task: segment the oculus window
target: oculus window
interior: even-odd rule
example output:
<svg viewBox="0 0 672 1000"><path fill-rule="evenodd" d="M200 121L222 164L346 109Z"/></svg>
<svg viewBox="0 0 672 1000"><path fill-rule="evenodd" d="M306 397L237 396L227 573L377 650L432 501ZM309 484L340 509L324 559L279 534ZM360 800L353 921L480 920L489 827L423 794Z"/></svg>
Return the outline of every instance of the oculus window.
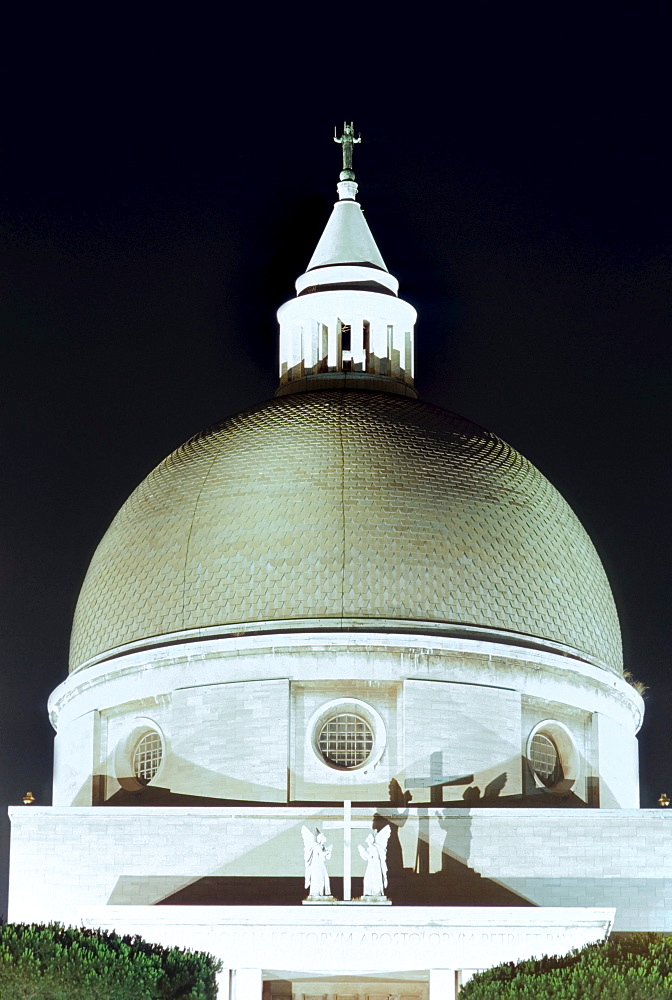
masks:
<svg viewBox="0 0 672 1000"><path fill-rule="evenodd" d="M332 716L321 728L317 741L319 749L326 762L338 768L348 769L362 766L369 758L374 745L374 734L369 724L362 716L350 712Z"/></svg>
<svg viewBox="0 0 672 1000"><path fill-rule="evenodd" d="M562 768L558 751L555 742L547 735L538 731L532 738L530 748L530 760L534 771L543 784L554 787L562 777Z"/></svg>
<svg viewBox="0 0 672 1000"><path fill-rule="evenodd" d="M307 725L307 736L315 755L322 764L335 770L352 772L353 781L358 771L364 781L369 770L377 765L385 749L386 741L385 727L379 713L370 705L355 698L340 698L322 705L314 714Z"/></svg>
<svg viewBox="0 0 672 1000"><path fill-rule="evenodd" d="M132 763L134 775L139 784L146 786L150 783L157 773L161 763L163 752L161 736L157 731L146 731L135 744Z"/></svg>
<svg viewBox="0 0 672 1000"><path fill-rule="evenodd" d="M576 789L580 768L580 756L572 734L567 726L557 720L547 719L536 725L528 736L526 752L528 763L537 787L544 788L551 793L563 794Z"/></svg>

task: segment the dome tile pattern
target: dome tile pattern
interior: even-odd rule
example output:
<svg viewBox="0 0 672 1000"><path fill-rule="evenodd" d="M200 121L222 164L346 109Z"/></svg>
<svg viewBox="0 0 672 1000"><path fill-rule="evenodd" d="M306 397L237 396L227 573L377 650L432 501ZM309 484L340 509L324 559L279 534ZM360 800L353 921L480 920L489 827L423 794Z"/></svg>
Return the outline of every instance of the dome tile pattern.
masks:
<svg viewBox="0 0 672 1000"><path fill-rule="evenodd" d="M283 395L195 436L161 463L126 501L94 555L79 598L72 635L71 669L122 644L176 631L269 620L346 617L404 619L501 629L564 644L618 672L621 668L620 632L610 587L592 542L565 501L535 467L493 434L445 410L404 397L384 393L332 390Z"/></svg>

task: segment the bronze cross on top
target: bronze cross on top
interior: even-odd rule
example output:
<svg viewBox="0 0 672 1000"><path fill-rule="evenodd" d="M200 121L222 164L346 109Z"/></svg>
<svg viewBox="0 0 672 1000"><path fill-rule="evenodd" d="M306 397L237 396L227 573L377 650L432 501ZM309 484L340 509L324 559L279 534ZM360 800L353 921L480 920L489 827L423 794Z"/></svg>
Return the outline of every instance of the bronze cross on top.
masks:
<svg viewBox="0 0 672 1000"><path fill-rule="evenodd" d="M355 136L354 127L354 123L343 123L343 134L340 138L336 136L336 127L334 130L334 141L342 145L343 168L343 172L348 172L348 176L340 179L354 179L353 167L352 165L353 145L361 142L361 135Z"/></svg>

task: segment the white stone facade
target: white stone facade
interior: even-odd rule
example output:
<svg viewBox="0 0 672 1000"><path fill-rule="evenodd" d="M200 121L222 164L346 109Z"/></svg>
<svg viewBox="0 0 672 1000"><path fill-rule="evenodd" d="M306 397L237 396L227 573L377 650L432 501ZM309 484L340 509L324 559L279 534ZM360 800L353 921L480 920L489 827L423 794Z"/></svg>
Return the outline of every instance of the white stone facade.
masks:
<svg viewBox="0 0 672 1000"><path fill-rule="evenodd" d="M134 742L145 730L157 729L163 744L161 766L153 784L172 793L242 802L387 801L390 780L411 791L415 803L537 796L546 799L555 793L537 782L528 763L530 733L543 723L549 732L555 724L569 735L563 763L567 780L557 790L590 805L634 807L638 804L636 732L642 717L641 697L623 680L603 670L559 655L489 642L431 636L329 632L282 635L231 636L128 653L71 675L55 692L50 703L52 720L57 728L54 803L60 806L102 804L122 789L139 790L131 765ZM329 766L315 747L315 724L324 706L349 703L353 699L370 712L379 750L366 767L345 771Z"/></svg>
<svg viewBox="0 0 672 1000"><path fill-rule="evenodd" d="M343 870L342 809L289 807L117 808L12 808L12 847L9 910L11 920L71 920L81 907L114 905L137 906L227 898L227 893L240 890L239 879L278 879L297 904L303 896L302 823L325 830L334 848L329 870L337 878ZM504 906L616 907L616 930L649 930L672 932L672 815L659 811L576 809L443 808L375 809L353 808L353 877L362 878L364 865L357 855L356 842L363 842L376 812L390 822L398 833L398 848L390 849L390 895L393 900L417 886L439 904L461 899L485 900L494 893Z"/></svg>

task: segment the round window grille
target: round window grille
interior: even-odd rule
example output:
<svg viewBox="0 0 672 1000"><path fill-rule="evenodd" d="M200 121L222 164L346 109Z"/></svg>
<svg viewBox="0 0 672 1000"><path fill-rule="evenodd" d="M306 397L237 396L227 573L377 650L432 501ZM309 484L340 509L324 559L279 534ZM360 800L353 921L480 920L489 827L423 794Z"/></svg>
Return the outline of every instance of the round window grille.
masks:
<svg viewBox="0 0 672 1000"><path fill-rule="evenodd" d="M563 776L560 758L556 745L550 737L540 731L533 736L530 746L530 758L534 772L545 785L550 786L557 784Z"/></svg>
<svg viewBox="0 0 672 1000"><path fill-rule="evenodd" d="M370 756L374 743L374 734L367 721L358 715L345 713L333 716L322 726L318 738L318 744L320 751L327 762L337 767L345 769L358 767L365 763Z"/></svg>
<svg viewBox="0 0 672 1000"><path fill-rule="evenodd" d="M148 731L140 738L135 747L133 755L133 772L138 782L143 785L148 785L157 773L162 759L162 744L160 734L154 731Z"/></svg>

